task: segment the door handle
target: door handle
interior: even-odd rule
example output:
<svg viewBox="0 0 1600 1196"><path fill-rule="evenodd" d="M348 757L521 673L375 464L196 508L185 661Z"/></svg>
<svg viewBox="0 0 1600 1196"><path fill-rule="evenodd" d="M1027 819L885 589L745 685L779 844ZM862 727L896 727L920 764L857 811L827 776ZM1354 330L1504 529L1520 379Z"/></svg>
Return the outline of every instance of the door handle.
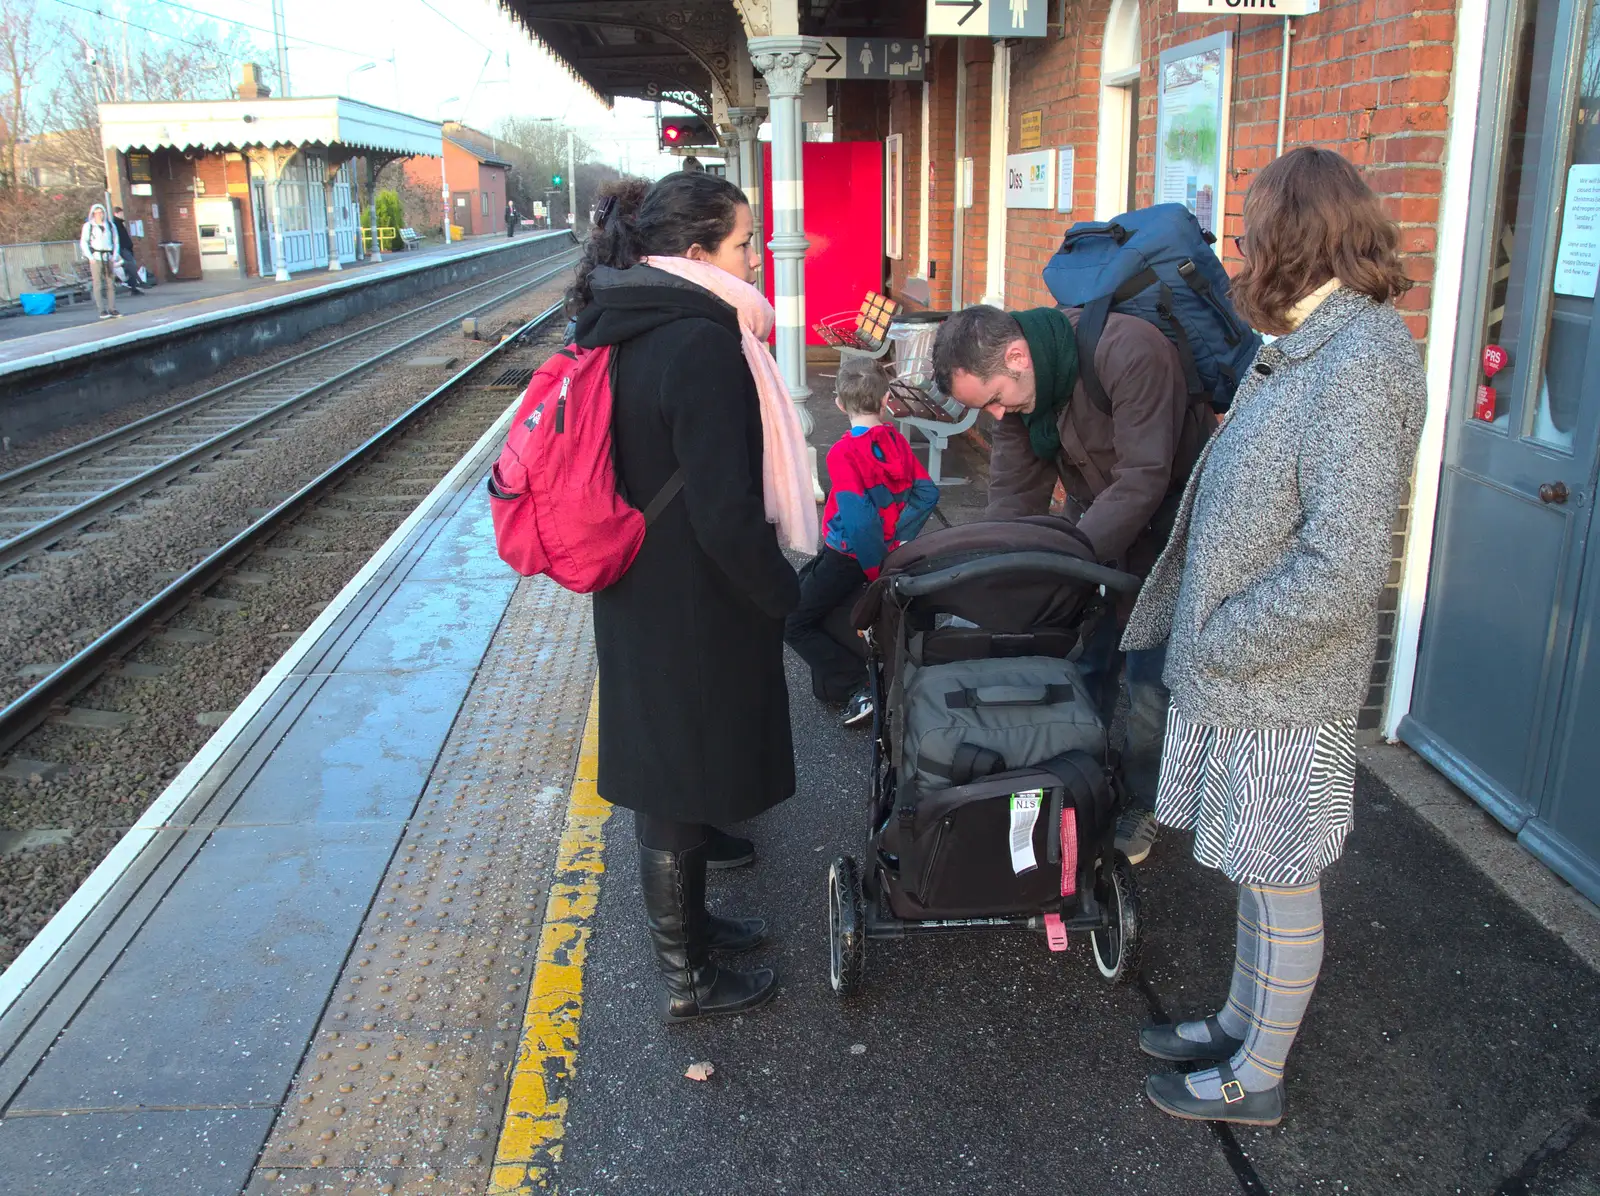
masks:
<svg viewBox="0 0 1600 1196"><path fill-rule="evenodd" d="M1541 484L1537 492L1542 503L1559 505L1567 502L1570 496L1568 488L1563 481Z"/></svg>

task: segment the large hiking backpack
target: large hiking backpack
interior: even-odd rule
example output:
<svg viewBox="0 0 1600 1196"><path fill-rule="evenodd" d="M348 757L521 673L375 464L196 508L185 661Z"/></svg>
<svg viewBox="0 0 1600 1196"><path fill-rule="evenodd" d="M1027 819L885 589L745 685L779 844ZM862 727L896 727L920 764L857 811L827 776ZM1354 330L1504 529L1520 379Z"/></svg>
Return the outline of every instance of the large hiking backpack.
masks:
<svg viewBox="0 0 1600 1196"><path fill-rule="evenodd" d="M1044 268L1043 279L1055 300L1063 306L1083 308L1077 328L1080 376L1090 398L1109 414L1110 400L1094 369L1094 352L1109 313L1138 316L1159 328L1177 348L1191 399L1208 401L1218 413L1228 410L1242 375L1252 362L1262 342L1235 311L1229 299L1229 278L1210 246L1214 238L1201 229L1194 215L1183 204L1167 203L1127 213L1109 222L1078 222L1066 232L1060 249Z"/></svg>
<svg viewBox="0 0 1600 1196"><path fill-rule="evenodd" d="M546 574L568 590L586 594L613 584L628 570L639 550L648 527L683 486L681 469L668 480L643 512L632 507L619 492L612 454L612 348L587 349L567 345L533 374L488 484L497 548L502 559L522 576Z"/></svg>

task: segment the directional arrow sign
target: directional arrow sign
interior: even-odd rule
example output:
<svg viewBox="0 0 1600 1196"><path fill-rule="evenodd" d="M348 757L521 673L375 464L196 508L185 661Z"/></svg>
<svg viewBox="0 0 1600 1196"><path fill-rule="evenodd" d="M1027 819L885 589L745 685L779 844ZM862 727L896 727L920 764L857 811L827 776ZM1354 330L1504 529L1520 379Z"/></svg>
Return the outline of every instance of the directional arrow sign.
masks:
<svg viewBox="0 0 1600 1196"><path fill-rule="evenodd" d="M846 38L830 38L824 40L815 64L808 74L809 79L846 78Z"/></svg>
<svg viewBox="0 0 1600 1196"><path fill-rule="evenodd" d="M927 35L966 36L998 38L1046 37L1049 0L926 0Z"/></svg>

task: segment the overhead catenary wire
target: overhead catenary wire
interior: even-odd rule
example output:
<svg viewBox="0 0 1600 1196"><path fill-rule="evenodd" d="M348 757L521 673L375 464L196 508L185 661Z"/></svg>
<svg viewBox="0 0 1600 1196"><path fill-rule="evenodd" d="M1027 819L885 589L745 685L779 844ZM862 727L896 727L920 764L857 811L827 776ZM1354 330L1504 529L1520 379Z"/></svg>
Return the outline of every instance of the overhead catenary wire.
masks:
<svg viewBox="0 0 1600 1196"><path fill-rule="evenodd" d="M177 0L155 0L162 6L181 10L225 24L275 37L275 32L270 29L233 18L226 17L181 3ZM370 58L372 54L285 33L287 41L355 57Z"/></svg>

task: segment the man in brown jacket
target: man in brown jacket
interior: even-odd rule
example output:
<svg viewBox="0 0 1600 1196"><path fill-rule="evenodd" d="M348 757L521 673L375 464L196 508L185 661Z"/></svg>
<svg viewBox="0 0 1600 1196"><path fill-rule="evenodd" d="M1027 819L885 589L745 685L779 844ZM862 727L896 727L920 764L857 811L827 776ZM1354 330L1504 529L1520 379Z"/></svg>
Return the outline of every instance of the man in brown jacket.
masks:
<svg viewBox="0 0 1600 1196"><path fill-rule="evenodd" d="M940 328L934 351L935 380L942 390L964 405L982 409L997 420L992 439L988 519L1047 514L1058 480L1065 493L1065 512L1093 546L1099 561L1145 577L1165 544L1182 490L1215 420L1206 406L1190 398L1176 349L1156 327L1134 316L1109 315L1090 364L1107 404L1103 408L1084 381L1075 335L1079 309L1043 308L1012 314L981 304L955 313ZM1118 609L1116 618L1101 620L1080 656L1084 676L1109 725L1120 687L1128 692L1123 772L1134 801L1118 826L1118 845L1135 864L1147 857L1155 836L1154 804L1169 699L1161 679L1164 648L1127 654L1126 667L1117 646L1127 609Z"/></svg>

